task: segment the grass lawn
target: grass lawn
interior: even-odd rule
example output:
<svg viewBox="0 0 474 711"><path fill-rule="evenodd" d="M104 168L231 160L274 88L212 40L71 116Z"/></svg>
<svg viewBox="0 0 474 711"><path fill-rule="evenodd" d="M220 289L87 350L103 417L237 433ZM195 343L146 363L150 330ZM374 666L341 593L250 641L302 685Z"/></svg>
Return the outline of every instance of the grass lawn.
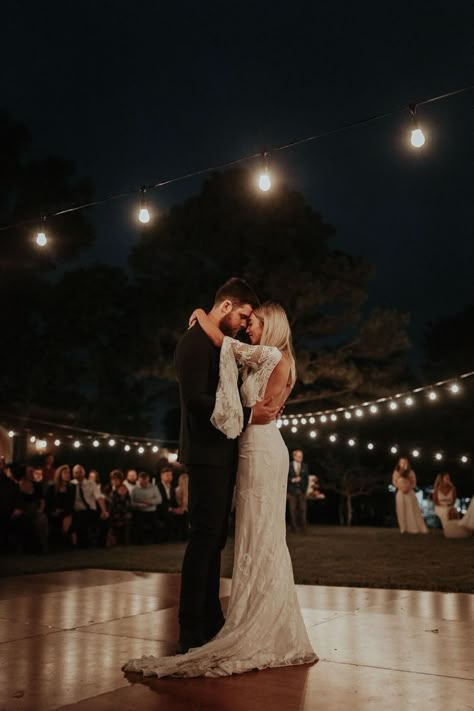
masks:
<svg viewBox="0 0 474 711"><path fill-rule="evenodd" d="M288 533L288 544L293 563L295 581L300 584L430 590L474 593L474 536L467 539L445 539L441 531L430 531L429 535L401 535L397 529L362 527L347 528L332 526L310 526L306 536ZM94 549L36 555L1 556L0 561L0 575L6 576L85 568L100 568L164 572L179 572L185 546L182 542L165 544ZM222 577L230 577L232 572L233 538L229 540L223 555Z"/></svg>

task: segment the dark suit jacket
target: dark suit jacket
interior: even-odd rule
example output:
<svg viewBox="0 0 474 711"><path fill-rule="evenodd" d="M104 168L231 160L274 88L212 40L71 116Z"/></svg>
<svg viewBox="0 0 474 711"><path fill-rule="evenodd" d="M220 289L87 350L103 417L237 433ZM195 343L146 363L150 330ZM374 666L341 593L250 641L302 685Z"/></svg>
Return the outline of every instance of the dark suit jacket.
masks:
<svg viewBox="0 0 474 711"><path fill-rule="evenodd" d="M171 484L170 491L170 498L168 499L166 490L164 486L160 480L157 484L158 489L162 497L162 502L161 506L167 511L169 507L174 508L178 508L178 503L176 497L175 491L175 487Z"/></svg>
<svg viewBox="0 0 474 711"><path fill-rule="evenodd" d="M219 378L219 364L220 350L216 348L197 322L194 327L190 328L181 338L177 347L175 360L180 392L181 412L180 443L179 460L187 465L235 466L237 454L237 440L230 440L209 422L215 405L215 399ZM250 415L250 408L244 408L244 422L247 423Z"/></svg>
<svg viewBox="0 0 474 711"><path fill-rule="evenodd" d="M288 482L288 488L287 490L289 494L294 494L301 491L301 492L306 493L308 486L309 477L307 464L302 461L300 473L301 480L299 483L295 483L291 482L291 479L296 476L292 460L289 467Z"/></svg>

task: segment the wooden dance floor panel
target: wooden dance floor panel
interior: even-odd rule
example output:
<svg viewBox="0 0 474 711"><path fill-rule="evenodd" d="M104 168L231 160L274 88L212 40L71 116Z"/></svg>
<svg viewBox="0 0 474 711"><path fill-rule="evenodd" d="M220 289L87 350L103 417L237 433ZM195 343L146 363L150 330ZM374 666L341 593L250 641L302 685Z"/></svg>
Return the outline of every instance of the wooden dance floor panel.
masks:
<svg viewBox="0 0 474 711"><path fill-rule="evenodd" d="M222 679L143 679L137 675L124 675L120 667L128 658L148 654L160 655L173 654L177 637L177 604L180 580L179 575L90 569L0 579L0 711L61 709L113 711L149 710L165 711L339 711L347 707L355 711L463 711L474 710L474 596L466 594L313 586L298 586L298 593L309 635L320 660L316 665L267 670ZM221 595L225 607L230 589L230 579L221 580Z"/></svg>

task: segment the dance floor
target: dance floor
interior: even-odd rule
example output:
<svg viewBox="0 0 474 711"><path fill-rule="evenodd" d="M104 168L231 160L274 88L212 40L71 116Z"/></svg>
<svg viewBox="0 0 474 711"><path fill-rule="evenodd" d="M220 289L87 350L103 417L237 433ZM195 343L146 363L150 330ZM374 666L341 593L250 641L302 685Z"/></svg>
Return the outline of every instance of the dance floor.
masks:
<svg viewBox="0 0 474 711"><path fill-rule="evenodd" d="M357 711L466 711L474 708L474 596L466 594L313 586L298 586L298 595L309 634L320 660L316 665L267 670L221 679L143 679L137 675L124 675L120 666L127 658L144 654L164 655L173 653L177 636L176 606L179 593L180 575L89 569L0 579L0 711L57 709L129 711L133 709L167 711L278 711L339 710L347 708ZM230 580L222 579L221 590L224 606L229 596Z"/></svg>

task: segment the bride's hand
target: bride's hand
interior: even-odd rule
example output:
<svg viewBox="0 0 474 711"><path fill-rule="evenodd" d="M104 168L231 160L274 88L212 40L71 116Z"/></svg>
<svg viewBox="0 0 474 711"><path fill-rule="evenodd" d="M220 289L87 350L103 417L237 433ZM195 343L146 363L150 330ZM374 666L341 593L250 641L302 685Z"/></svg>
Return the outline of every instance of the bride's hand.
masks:
<svg viewBox="0 0 474 711"><path fill-rule="evenodd" d="M204 310L200 308L194 310L189 319L189 327L192 327L195 323L197 320L199 323L199 317L205 314Z"/></svg>

